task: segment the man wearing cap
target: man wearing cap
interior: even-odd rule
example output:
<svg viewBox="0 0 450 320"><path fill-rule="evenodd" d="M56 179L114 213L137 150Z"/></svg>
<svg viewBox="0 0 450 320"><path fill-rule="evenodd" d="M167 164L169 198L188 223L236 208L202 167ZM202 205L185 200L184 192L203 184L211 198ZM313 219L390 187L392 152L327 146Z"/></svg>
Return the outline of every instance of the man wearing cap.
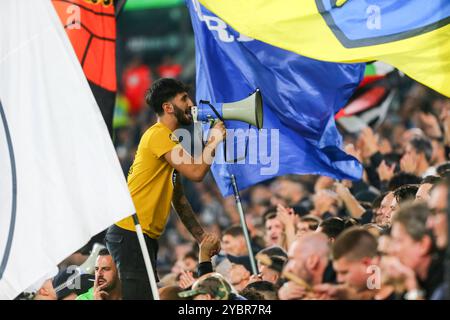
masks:
<svg viewBox="0 0 450 320"><path fill-rule="evenodd" d="M20 300L31 300L29 299L38 300L57 300L56 293L51 280L55 277L58 272L58 269L55 265L54 269L49 272L26 289L24 291L18 298Z"/></svg>
<svg viewBox="0 0 450 320"><path fill-rule="evenodd" d="M74 300L80 295L84 293L89 290L94 282L94 276L90 274L77 274L76 269L72 273L70 269L64 269L56 275L53 279L53 287L55 288L56 294L58 300Z"/></svg>
<svg viewBox="0 0 450 320"><path fill-rule="evenodd" d="M287 261L287 254L281 247L277 246L273 246L264 249L258 252L257 257L261 255L265 255L269 257L271 264L269 265L264 264L258 261L258 268L260 272L257 276L251 280L258 280L267 281L275 285L277 285L281 277L281 274L284 266Z"/></svg>
<svg viewBox="0 0 450 320"><path fill-rule="evenodd" d="M225 279L221 274L217 273L211 273L203 276L198 279L193 285L191 290L184 291L177 294L182 298L193 297L194 300L237 300L237 295L232 288L232 287Z"/></svg>

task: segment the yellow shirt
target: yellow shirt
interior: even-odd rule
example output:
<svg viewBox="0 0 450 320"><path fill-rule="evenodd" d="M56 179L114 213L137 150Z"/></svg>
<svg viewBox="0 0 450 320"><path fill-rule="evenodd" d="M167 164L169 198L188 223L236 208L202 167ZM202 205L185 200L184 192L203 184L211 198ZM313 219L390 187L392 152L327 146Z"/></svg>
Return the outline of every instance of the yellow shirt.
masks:
<svg viewBox="0 0 450 320"><path fill-rule="evenodd" d="M163 232L169 215L174 186L172 179L174 178L175 172L174 168L164 159L163 155L179 145L171 130L161 123L156 123L145 132L140 141L133 164L130 169L128 176L128 187L134 203L143 232L152 238L157 239ZM131 216L116 223L116 225L126 230L135 231L135 227Z"/></svg>

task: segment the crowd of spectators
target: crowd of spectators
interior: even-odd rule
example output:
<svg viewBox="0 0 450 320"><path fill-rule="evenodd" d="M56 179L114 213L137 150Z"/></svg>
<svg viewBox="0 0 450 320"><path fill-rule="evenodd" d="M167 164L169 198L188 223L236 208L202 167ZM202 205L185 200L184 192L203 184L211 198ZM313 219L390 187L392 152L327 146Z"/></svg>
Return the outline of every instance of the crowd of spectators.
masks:
<svg viewBox="0 0 450 320"><path fill-rule="evenodd" d="M221 238L221 252L215 257L208 237L199 246L173 213L163 235L159 240L158 262L160 295L162 299L247 299L251 300L334 299L447 299L448 287L445 277L444 259L448 244L447 223L447 203L450 181L450 100L437 94L421 85L404 78L396 99L382 124L375 128L368 126L355 135L342 131L345 150L357 158L364 166L363 178L359 181L337 181L325 176L305 175L292 175L274 178L242 191L242 199L253 253L258 265L258 274L252 274L249 253L233 197L222 197L211 175L199 183L184 181L186 194L203 225ZM133 109L139 111L128 114L129 121L116 128L114 141L125 175L131 165L141 134L157 120L147 107L140 106ZM68 296L80 299L106 299L119 298L117 271L108 253L103 251L95 261L95 276L81 281L84 293L67 289ZM52 290L68 279L59 275L36 292L35 299L63 298ZM93 242L102 242L101 234L84 249L73 255L59 266L63 270L72 264L82 265L88 256Z"/></svg>

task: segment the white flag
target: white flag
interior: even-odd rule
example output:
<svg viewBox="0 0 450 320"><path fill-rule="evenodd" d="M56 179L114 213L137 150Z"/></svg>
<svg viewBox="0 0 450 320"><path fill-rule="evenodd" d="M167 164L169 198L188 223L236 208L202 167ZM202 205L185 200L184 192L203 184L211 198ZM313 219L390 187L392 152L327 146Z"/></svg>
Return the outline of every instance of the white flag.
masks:
<svg viewBox="0 0 450 320"><path fill-rule="evenodd" d="M0 0L0 244L0 299L12 299L30 285L40 279L65 258L88 242L91 237L115 222L134 213L134 207L117 157L98 107L68 38L50 0Z"/></svg>

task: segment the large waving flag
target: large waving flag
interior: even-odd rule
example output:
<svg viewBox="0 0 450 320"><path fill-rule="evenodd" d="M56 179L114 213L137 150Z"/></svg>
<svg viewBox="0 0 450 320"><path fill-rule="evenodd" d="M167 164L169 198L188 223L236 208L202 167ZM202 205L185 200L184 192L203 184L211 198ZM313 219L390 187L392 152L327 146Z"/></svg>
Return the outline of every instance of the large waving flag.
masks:
<svg viewBox="0 0 450 320"><path fill-rule="evenodd" d="M291 173L302 174L322 174L341 179L360 179L362 172L360 164L354 158L341 151L341 137L335 126L334 115L346 102L362 78L364 71L364 64L341 64L322 62L303 57L241 35L227 25L195 0L188 0L187 4L190 12L195 35L196 49L197 77L196 99L220 102L230 102L243 99L259 87L262 93L264 106L264 128L260 133L234 121L227 122L227 128L241 128L249 134L236 137L235 141L244 140L244 148L227 154L227 159L245 159L236 164L224 164L224 150L219 148L212 171L223 195L232 194L229 174L234 174L241 189L275 176ZM259 148L256 152L253 148L256 144ZM227 146L235 145L228 141Z"/></svg>
<svg viewBox="0 0 450 320"><path fill-rule="evenodd" d="M133 213L134 209L122 171L104 121L76 55L50 0L1 0L0 5L0 299L12 299L29 286L44 276L66 257L89 241L91 237L115 222Z"/></svg>
<svg viewBox="0 0 450 320"><path fill-rule="evenodd" d="M339 62L356 62L376 60L382 60L396 67L416 80L449 97L450 97L450 24L450 1L446 0L357 0L225 0L200 0L204 5L238 31L248 36L285 49L319 60Z"/></svg>

